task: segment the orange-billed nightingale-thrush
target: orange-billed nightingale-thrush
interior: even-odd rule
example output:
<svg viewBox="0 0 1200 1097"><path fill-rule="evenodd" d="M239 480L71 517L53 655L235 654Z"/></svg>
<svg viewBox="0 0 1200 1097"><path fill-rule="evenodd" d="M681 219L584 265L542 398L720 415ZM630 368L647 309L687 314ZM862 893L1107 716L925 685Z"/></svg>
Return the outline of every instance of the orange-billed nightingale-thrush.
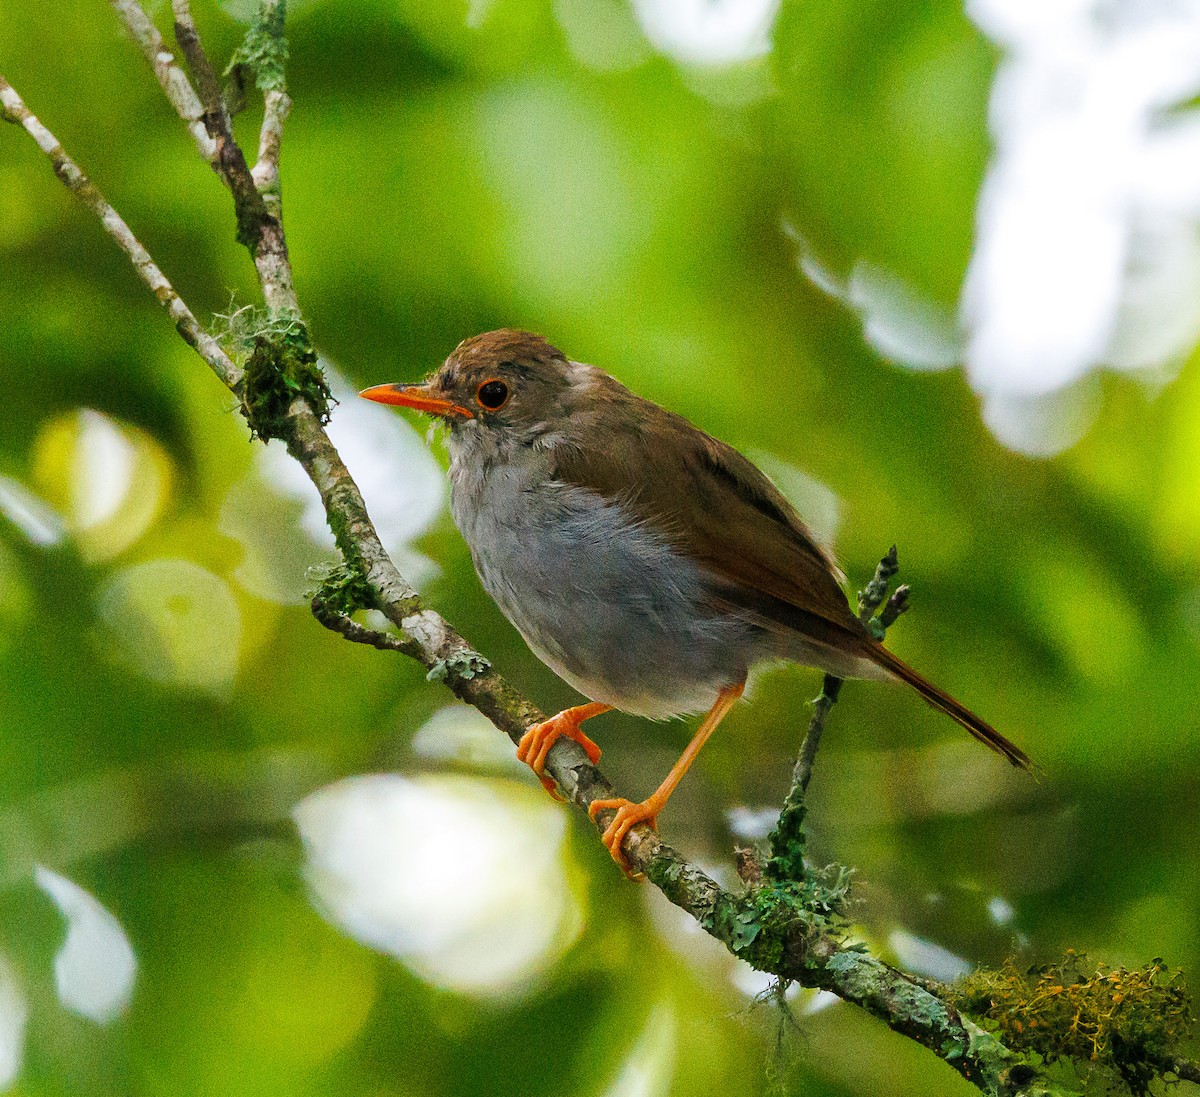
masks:
<svg viewBox="0 0 1200 1097"><path fill-rule="evenodd" d="M453 513L484 587L540 660L592 702L566 710L531 729L517 751L553 794L555 785L542 771L551 745L562 735L579 742L594 763L601 751L580 729L581 722L613 708L654 719L708 710L691 743L657 790L641 804L619 799L593 801L588 811L617 810L601 840L628 873L621 843L632 825L655 820L700 749L742 693L748 672L758 661L788 659L840 677L899 679L1017 767L1029 768L1028 757L995 729L884 648L852 612L839 583L844 577L779 491L747 458L674 414L634 394L599 368L569 360L539 335L505 328L466 339L425 384L381 384L360 394L373 401L410 407L447 423Z"/></svg>

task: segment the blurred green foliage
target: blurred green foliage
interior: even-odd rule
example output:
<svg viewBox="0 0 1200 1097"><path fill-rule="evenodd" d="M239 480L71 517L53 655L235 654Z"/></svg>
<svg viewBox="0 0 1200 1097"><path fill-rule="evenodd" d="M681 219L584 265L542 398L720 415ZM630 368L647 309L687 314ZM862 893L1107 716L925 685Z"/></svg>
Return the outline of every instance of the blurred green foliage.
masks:
<svg viewBox="0 0 1200 1097"><path fill-rule="evenodd" d="M960 371L917 375L879 361L854 319L801 277L787 223L838 270L867 259L952 308L970 255L975 201L989 149L984 116L996 55L956 4L784 3L770 55L717 68L675 62L654 49L620 0L312 1L292 5L282 188L296 283L315 345L355 386L420 378L467 335L501 325L531 328L739 447L804 470L841 498L837 554L859 585L894 540L915 607L888 637L899 653L989 718L1040 763L1038 781L1013 773L901 689L852 684L833 713L809 800L812 855L857 868L860 932L882 952L925 938L973 962L998 963L1017 943L1032 962L1076 946L1113 965L1143 966L1152 956L1200 973L1197 689L1200 637L1200 367L1157 389L1106 378L1100 418L1080 444L1049 462L1011 454L988 434ZM777 1063L775 1017L732 981L734 961L614 870L585 820L572 812L560 868L582 923L563 915L559 953L501 991L456 991L355 940L305 888L291 810L306 794L349 774L457 770L494 784L507 761L417 750L413 735L450 697L400 658L348 644L318 627L299 598L305 564L328 558L303 529L301 504L266 473L229 396L177 336L120 255L19 130L0 127L0 369L6 401L0 451L0 909L0 984L18 986L29 1015L13 1092L32 1095L760 1094L778 1073L789 1093L893 1095L973 1092L944 1065L843 1005L809 1014ZM108 196L202 319L256 299L227 195L196 153L108 4L0 5L0 69ZM788 667L767 672L723 727L661 821L667 837L705 864L731 864L727 809L780 802L818 676ZM53 967L64 923L29 875L36 862L72 878L117 917L141 965L128 1012L105 1026L69 1013L56 997ZM444 509L415 547L441 567L422 582L430 599L505 675L549 711L574 699L536 660L481 591ZM686 740L687 728L610 715L590 726L623 793L648 794ZM245 32L228 10L195 3L210 53L224 64ZM292 585L279 597L258 572L286 565ZM246 147L256 144L253 109L236 122Z"/></svg>

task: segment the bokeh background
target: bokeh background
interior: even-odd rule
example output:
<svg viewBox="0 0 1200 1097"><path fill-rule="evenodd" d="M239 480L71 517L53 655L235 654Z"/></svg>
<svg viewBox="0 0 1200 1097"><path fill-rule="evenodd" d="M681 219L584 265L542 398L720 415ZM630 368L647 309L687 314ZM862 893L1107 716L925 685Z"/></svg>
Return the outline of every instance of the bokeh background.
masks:
<svg viewBox="0 0 1200 1097"><path fill-rule="evenodd" d="M576 698L533 658L480 589L446 509L442 454L422 423L352 398L357 386L420 378L468 334L503 325L530 328L751 454L799 504L860 586L893 541L915 605L889 637L896 651L983 713L1038 760L1036 780L1012 771L902 689L851 685L830 722L811 795L812 854L856 867L859 933L888 959L940 978L1017 953L1032 963L1075 947L1108 964L1142 965L1157 955L1199 977L1200 367L1193 352L1200 323L1200 8L1194 0L896 3L892 0L470 0L310 0L293 3L283 187L297 290L340 397L332 429L401 568L508 678L551 712ZM790 1001L799 1022L777 1055L778 1013L754 1000L766 986L649 889L624 881L579 813L550 803L500 735L402 658L349 645L311 620L306 570L330 558L328 535L301 474L275 446L251 445L229 397L172 329L116 250L17 128L2 127L0 148L0 1087L23 1095L734 1095L974 1093L938 1061L848 1006L803 993ZM0 5L0 68L122 212L197 314L208 319L257 300L228 202L105 2ZM733 844L760 837L781 799L818 677L794 666L761 673L661 819L667 838L727 880ZM611 715L590 726L623 793L649 793L688 738L688 727ZM244 31L245 5L194 4L212 55L226 59ZM237 123L252 148L253 111Z"/></svg>

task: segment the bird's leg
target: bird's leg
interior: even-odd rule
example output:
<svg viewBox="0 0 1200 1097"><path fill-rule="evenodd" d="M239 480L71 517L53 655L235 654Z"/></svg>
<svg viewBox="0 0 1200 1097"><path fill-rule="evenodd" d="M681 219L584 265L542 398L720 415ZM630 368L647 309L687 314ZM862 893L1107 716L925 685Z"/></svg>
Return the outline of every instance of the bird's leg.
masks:
<svg viewBox="0 0 1200 1097"><path fill-rule="evenodd" d="M632 871L622 849L623 842L629 830L639 823L645 822L654 827L659 813L709 737L743 693L745 686L744 682L721 689L716 701L679 759L656 791L642 803L634 803L624 798L594 800L588 807L589 815L593 820L600 811L616 809L616 816L602 834L601 839L613 858L631 880L641 880L645 877Z"/></svg>
<svg viewBox="0 0 1200 1097"><path fill-rule="evenodd" d="M595 702L565 710L545 721L530 727L518 742L517 759L529 765L544 787L553 798L561 802L566 800L557 790L554 780L544 775L544 768L550 749L558 739L565 736L575 741L584 749L593 765L597 763L601 755L599 747L580 730L580 724L586 720L610 710L612 706Z"/></svg>

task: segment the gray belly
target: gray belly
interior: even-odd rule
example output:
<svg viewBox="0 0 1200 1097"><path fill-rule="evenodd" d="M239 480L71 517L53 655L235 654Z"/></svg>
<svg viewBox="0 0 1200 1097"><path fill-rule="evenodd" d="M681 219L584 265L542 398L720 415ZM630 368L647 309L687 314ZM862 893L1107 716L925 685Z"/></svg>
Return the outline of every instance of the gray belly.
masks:
<svg viewBox="0 0 1200 1097"><path fill-rule="evenodd" d="M721 688L743 680L753 660L769 653L765 634L750 623L706 604L703 574L645 527L627 519L617 506L584 489L551 482L540 487L476 492L468 506L456 485L453 502L455 520L468 543L482 584L539 658L583 695L633 714L657 718L708 709ZM511 506L495 506L496 498L508 499Z"/></svg>

